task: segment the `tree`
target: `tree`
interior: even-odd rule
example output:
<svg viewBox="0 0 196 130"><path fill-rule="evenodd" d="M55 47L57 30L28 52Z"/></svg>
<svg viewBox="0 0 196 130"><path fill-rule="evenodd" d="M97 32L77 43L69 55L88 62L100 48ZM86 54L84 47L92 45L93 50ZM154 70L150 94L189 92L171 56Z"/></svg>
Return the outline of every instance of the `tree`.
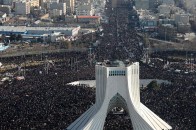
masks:
<svg viewBox="0 0 196 130"><path fill-rule="evenodd" d="M22 41L22 35L20 34L19 33L16 37L16 41Z"/></svg>
<svg viewBox="0 0 196 130"><path fill-rule="evenodd" d="M5 38L5 34L2 34L2 35L0 39L1 42L4 42Z"/></svg>
<svg viewBox="0 0 196 130"><path fill-rule="evenodd" d="M160 86L158 84L156 80L154 80L150 82L147 86L148 89L153 90L160 90Z"/></svg>
<svg viewBox="0 0 196 130"><path fill-rule="evenodd" d="M10 37L9 40L11 41L15 41L16 39L16 34L14 34L10 33Z"/></svg>
<svg viewBox="0 0 196 130"><path fill-rule="evenodd" d="M42 38L38 38L37 41L37 42L41 42L42 44L43 40Z"/></svg>

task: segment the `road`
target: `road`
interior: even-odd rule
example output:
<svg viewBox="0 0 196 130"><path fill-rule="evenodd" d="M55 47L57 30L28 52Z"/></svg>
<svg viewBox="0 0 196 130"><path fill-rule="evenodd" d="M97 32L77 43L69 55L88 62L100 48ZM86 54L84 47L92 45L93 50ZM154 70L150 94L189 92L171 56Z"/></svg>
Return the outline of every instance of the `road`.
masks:
<svg viewBox="0 0 196 130"><path fill-rule="evenodd" d="M31 51L27 50L23 50L19 51L6 53L0 52L0 58L9 57L13 57L25 55L37 55L42 54L55 53L70 52L74 51L83 52L87 51L87 49L85 48L73 48L71 49L61 49L47 50L35 50Z"/></svg>

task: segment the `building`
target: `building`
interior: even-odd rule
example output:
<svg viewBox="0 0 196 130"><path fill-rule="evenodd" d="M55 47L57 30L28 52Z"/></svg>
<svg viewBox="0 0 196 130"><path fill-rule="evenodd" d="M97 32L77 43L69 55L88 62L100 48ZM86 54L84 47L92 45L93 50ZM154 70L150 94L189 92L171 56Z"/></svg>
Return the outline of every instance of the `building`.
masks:
<svg viewBox="0 0 196 130"><path fill-rule="evenodd" d="M51 35L50 39L51 37L50 41L52 42L63 41L64 39L64 35L58 32L51 34Z"/></svg>
<svg viewBox="0 0 196 130"><path fill-rule="evenodd" d="M149 0L135 0L135 6L137 10L141 9L148 10L149 8Z"/></svg>
<svg viewBox="0 0 196 130"><path fill-rule="evenodd" d="M3 0L2 4L3 3L5 5L12 5L12 4L14 0Z"/></svg>
<svg viewBox="0 0 196 130"><path fill-rule="evenodd" d="M159 25L165 24L169 24L173 26L175 26L175 20L174 19L170 19L167 18L163 19L159 19L159 22L158 20Z"/></svg>
<svg viewBox="0 0 196 130"><path fill-rule="evenodd" d="M175 14L174 18L175 22L175 24L177 27L177 31L181 33L186 33L190 31L191 27L190 22L189 24L190 18L189 14Z"/></svg>
<svg viewBox="0 0 196 130"><path fill-rule="evenodd" d="M39 7L40 5L40 1L38 0L30 0L31 6L32 7Z"/></svg>
<svg viewBox="0 0 196 130"><path fill-rule="evenodd" d="M52 34L56 32L59 32L67 36L73 36L77 35L79 30L80 30L80 26L76 27L35 27L19 26L0 26L0 34L10 35L11 33L14 34L32 35L39 35L48 34Z"/></svg>
<svg viewBox="0 0 196 130"><path fill-rule="evenodd" d="M191 27L190 23L184 24L185 23L181 23L179 22L177 26L177 31L180 33L186 33L190 32L191 28Z"/></svg>
<svg viewBox="0 0 196 130"><path fill-rule="evenodd" d="M139 21L140 25L145 32L152 32L157 31L157 28L158 20L155 15L151 13L147 10L137 10L137 14L139 14Z"/></svg>
<svg viewBox="0 0 196 130"><path fill-rule="evenodd" d="M170 24L163 24L158 27L158 31L159 37L165 40L172 40L176 38L177 34L177 28Z"/></svg>
<svg viewBox="0 0 196 130"><path fill-rule="evenodd" d="M7 14L3 12L0 12L0 24L1 24L9 20L9 18Z"/></svg>
<svg viewBox="0 0 196 130"><path fill-rule="evenodd" d="M158 5L158 10L159 14L161 14L167 17L171 16L170 15L171 9L172 11L172 6L171 6L164 4L159 6Z"/></svg>
<svg viewBox="0 0 196 130"><path fill-rule="evenodd" d="M196 15L193 15L190 20L191 26L192 29L196 30Z"/></svg>
<svg viewBox="0 0 196 130"><path fill-rule="evenodd" d="M170 5L174 5L175 4L174 0L160 0L162 4Z"/></svg>
<svg viewBox="0 0 196 130"><path fill-rule="evenodd" d="M124 2L125 1L119 0L112 0L112 8L120 7ZM104 1L100 1L102 0L98 1L101 2L99 4L103 7L104 7L103 3L104 5Z"/></svg>
<svg viewBox="0 0 196 130"><path fill-rule="evenodd" d="M11 6L7 5L0 5L0 11L5 13L10 14L11 12Z"/></svg>
<svg viewBox="0 0 196 130"><path fill-rule="evenodd" d="M86 15L90 16L94 15L94 10L92 4L83 3L85 4L81 4L77 6L76 11L76 15Z"/></svg>
<svg viewBox="0 0 196 130"><path fill-rule="evenodd" d="M121 61L107 61L102 63L98 63L95 67L96 77L96 99L95 104L91 107L74 122L66 129L69 130L103 130L104 125L107 114L111 110L116 107L121 107L129 114L132 124L134 130L170 130L173 128L170 126L154 113L140 102L139 74L139 62L131 63L124 63Z"/></svg>
<svg viewBox="0 0 196 130"><path fill-rule="evenodd" d="M67 14L73 14L75 11L75 0L61 0L58 2L62 3L66 3L66 6Z"/></svg>
<svg viewBox="0 0 196 130"><path fill-rule="evenodd" d="M77 16L77 22L81 23L85 23L96 24L100 24L100 16Z"/></svg>
<svg viewBox="0 0 196 130"><path fill-rule="evenodd" d="M189 22L189 14L175 14L174 19L175 19L175 23L178 24L179 23L188 24Z"/></svg>
<svg viewBox="0 0 196 130"><path fill-rule="evenodd" d="M54 2L59 3L59 0L50 0L49 2L53 3Z"/></svg>
<svg viewBox="0 0 196 130"><path fill-rule="evenodd" d="M63 15L63 11L62 10L54 9L52 10L50 10L49 16L52 17L57 17Z"/></svg>
<svg viewBox="0 0 196 130"><path fill-rule="evenodd" d="M76 22L76 15L72 15L68 16L65 16L64 21L64 22L68 23L72 23Z"/></svg>
<svg viewBox="0 0 196 130"><path fill-rule="evenodd" d="M30 13L30 11L31 3L29 2L25 2L21 1L19 2L15 2L15 14L20 15L26 15Z"/></svg>
<svg viewBox="0 0 196 130"><path fill-rule="evenodd" d="M48 2L50 1L44 0L40 0L39 3L40 6L43 7L44 7L44 5Z"/></svg>
<svg viewBox="0 0 196 130"><path fill-rule="evenodd" d="M66 15L66 3L65 3L51 2L53 3L49 3L49 9L51 10L55 10L53 9L58 10L62 10L62 14L65 15Z"/></svg>
<svg viewBox="0 0 196 130"><path fill-rule="evenodd" d="M154 10L156 9L159 3L158 0L149 0L149 9Z"/></svg>
<svg viewBox="0 0 196 130"><path fill-rule="evenodd" d="M72 15L75 11L75 0L71 0L70 2L71 4L71 8L70 6L71 10Z"/></svg>

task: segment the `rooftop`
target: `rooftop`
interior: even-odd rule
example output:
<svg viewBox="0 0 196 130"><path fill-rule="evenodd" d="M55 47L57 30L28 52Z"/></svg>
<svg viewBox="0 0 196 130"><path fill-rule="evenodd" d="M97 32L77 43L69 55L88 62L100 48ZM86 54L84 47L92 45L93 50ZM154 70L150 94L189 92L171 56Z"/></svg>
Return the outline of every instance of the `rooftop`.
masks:
<svg viewBox="0 0 196 130"><path fill-rule="evenodd" d="M95 64L100 65L108 67L126 67L130 65L131 64L133 63L130 63L127 59L126 61L114 60L115 61L109 60L104 60L104 62L98 62Z"/></svg>
<svg viewBox="0 0 196 130"><path fill-rule="evenodd" d="M25 32L29 30L46 30L44 31L53 30L72 30L76 28L74 27L33 27L19 26L0 26L0 31L6 31L21 32Z"/></svg>
<svg viewBox="0 0 196 130"><path fill-rule="evenodd" d="M100 18L100 16L78 16L78 18L93 18L91 19L95 18L93 19L97 18Z"/></svg>

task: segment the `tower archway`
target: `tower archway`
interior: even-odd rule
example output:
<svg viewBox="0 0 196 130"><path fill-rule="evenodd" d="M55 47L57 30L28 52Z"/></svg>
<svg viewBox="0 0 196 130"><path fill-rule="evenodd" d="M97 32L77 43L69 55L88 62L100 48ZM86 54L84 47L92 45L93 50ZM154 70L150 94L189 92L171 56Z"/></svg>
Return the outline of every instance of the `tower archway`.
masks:
<svg viewBox="0 0 196 130"><path fill-rule="evenodd" d="M107 112L107 114L104 125L103 130L108 130L112 129L113 130L124 129L133 130L133 128L130 116L129 115L128 108L125 100L118 92L110 101Z"/></svg>
<svg viewBox="0 0 196 130"><path fill-rule="evenodd" d="M139 75L139 63L137 62L131 64L126 66L121 61L115 61L112 65L108 66L104 63L105 64L96 64L96 100L95 104L84 113L67 128L67 130L102 130L104 127L105 120L108 114L112 109L116 107L123 108L128 114L131 120L132 125L134 130L159 130L172 129L172 127L170 126L154 113L144 105L140 102Z"/></svg>

